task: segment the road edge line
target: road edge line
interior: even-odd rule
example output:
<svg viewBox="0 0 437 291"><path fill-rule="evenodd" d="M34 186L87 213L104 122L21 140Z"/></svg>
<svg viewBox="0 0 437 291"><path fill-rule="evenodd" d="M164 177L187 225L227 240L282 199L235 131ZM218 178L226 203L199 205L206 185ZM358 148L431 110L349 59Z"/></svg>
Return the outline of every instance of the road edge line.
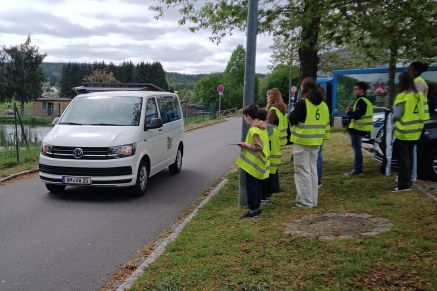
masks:
<svg viewBox="0 0 437 291"><path fill-rule="evenodd" d="M143 274L147 267L159 258L159 256L163 254L167 246L177 238L181 232L185 227L196 215L198 211L206 205L212 197L214 197L225 185L228 181L228 178L223 178L223 180L208 193L208 194L191 213L187 216L180 222L179 222L170 234L159 242L151 253L145 257L144 261L140 265L116 290L119 291L123 291L129 289L139 278Z"/></svg>

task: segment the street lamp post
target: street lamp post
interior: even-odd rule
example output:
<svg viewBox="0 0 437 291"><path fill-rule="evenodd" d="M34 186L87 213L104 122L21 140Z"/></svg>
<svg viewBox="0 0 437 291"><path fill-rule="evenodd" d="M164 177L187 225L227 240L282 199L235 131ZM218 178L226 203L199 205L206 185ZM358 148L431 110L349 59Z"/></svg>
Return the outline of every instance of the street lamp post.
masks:
<svg viewBox="0 0 437 291"><path fill-rule="evenodd" d="M254 103L255 85L255 73L256 51L257 26L258 10L258 0L249 0L248 6L247 27L247 36L246 49L245 66L244 87L243 108ZM247 207L246 181L244 173L240 168L239 202L239 207ZM248 126L242 119L242 131L241 140L244 141L248 130Z"/></svg>

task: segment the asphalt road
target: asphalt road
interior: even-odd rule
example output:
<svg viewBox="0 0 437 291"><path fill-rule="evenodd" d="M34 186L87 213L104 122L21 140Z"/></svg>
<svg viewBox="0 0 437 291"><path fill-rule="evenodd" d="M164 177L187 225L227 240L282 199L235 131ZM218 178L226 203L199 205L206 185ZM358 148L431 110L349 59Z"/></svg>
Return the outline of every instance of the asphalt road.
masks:
<svg viewBox="0 0 437 291"><path fill-rule="evenodd" d="M228 143L234 143L240 141L241 119L236 119L187 133L185 140L185 152L182 172L178 175L170 175L168 171L164 171L151 178L147 195L139 198L129 197L120 191L103 189L91 190L80 188L68 188L66 193L62 195L49 194L42 182L36 177L0 186L0 290L95 290L102 286L120 266L128 261L172 222L209 186L226 172L234 162L239 151L238 147L224 145Z"/></svg>

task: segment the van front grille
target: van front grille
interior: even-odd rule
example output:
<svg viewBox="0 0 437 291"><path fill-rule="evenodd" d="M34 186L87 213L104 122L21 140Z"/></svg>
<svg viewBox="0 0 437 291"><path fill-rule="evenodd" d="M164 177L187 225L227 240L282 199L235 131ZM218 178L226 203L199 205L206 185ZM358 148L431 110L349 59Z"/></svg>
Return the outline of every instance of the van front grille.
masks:
<svg viewBox="0 0 437 291"><path fill-rule="evenodd" d="M53 146L51 153L44 154L52 158L63 159L74 159L95 160L102 160L109 159L107 155L108 151L108 147L71 147L57 146ZM82 157L76 158L73 153L76 148L82 149L83 153Z"/></svg>

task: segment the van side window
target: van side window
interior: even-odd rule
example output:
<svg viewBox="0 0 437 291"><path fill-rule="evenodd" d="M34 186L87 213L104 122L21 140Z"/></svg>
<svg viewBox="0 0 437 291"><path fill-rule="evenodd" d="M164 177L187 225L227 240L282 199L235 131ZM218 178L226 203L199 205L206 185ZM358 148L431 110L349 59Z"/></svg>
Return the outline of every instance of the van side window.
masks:
<svg viewBox="0 0 437 291"><path fill-rule="evenodd" d="M179 109L179 105L177 102L177 98L175 97L170 96L166 97L160 97L158 100L159 107L161 114L161 118L164 124L170 122L175 121L181 118L180 110Z"/></svg>
<svg viewBox="0 0 437 291"><path fill-rule="evenodd" d="M157 107L156 103L155 98L150 98L147 100L146 109L145 125L149 124L152 118L158 118L158 114Z"/></svg>
<svg viewBox="0 0 437 291"><path fill-rule="evenodd" d="M175 114L177 120L181 118L181 112L178 100L176 97L173 97L173 109L175 113Z"/></svg>

